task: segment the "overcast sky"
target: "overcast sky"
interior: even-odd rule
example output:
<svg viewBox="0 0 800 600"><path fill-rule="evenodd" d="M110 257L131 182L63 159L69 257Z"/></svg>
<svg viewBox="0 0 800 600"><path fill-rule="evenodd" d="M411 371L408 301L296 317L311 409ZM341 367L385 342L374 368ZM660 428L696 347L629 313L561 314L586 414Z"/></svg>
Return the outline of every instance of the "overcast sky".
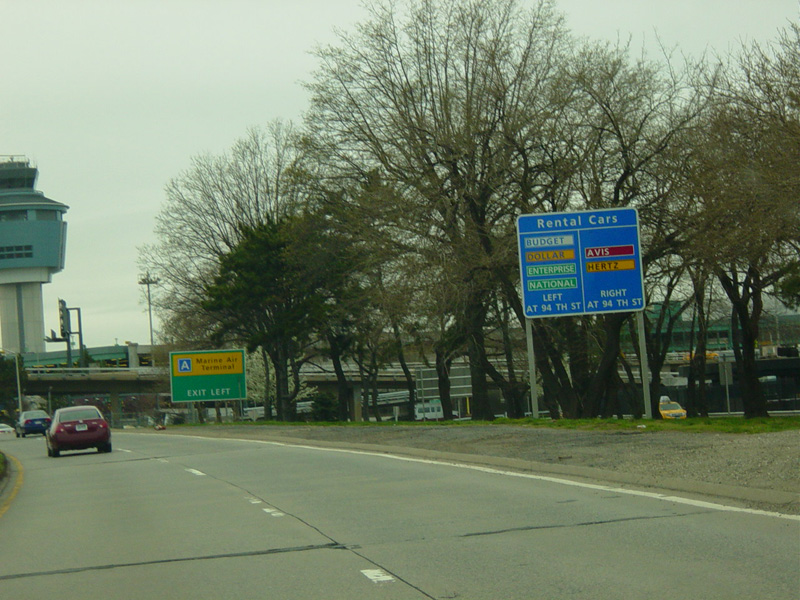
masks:
<svg viewBox="0 0 800 600"><path fill-rule="evenodd" d="M333 27L348 30L365 15L358 0L0 0L0 154L28 157L40 170L37 188L50 198L69 205L66 268L44 287L45 330L58 329L57 298L64 298L69 306L81 308L85 343L90 347L131 341L149 344L148 316L137 266L138 247L153 241L154 218L164 200L164 185L189 167L191 157L205 153L222 154L251 127L277 119L299 121L308 102L299 82L307 79L316 62L308 53L318 43L334 42ZM799 18L798 0L559 0L557 4L574 33L598 39L631 39L634 47L652 47L657 34L665 45L696 56L708 49L724 53L744 41L773 41L778 29Z"/></svg>

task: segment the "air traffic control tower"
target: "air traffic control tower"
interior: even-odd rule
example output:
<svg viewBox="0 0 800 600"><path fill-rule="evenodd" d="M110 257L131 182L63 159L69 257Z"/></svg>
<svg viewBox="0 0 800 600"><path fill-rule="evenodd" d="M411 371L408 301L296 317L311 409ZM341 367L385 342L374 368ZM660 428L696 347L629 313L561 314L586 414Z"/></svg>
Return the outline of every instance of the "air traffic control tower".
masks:
<svg viewBox="0 0 800 600"><path fill-rule="evenodd" d="M69 207L46 197L34 188L39 171L26 160L20 160L14 157L4 157L0 162L0 324L2 335L2 348L16 352L45 352L45 335L42 284L51 282L52 274L62 270L65 264L66 224L62 217Z"/></svg>

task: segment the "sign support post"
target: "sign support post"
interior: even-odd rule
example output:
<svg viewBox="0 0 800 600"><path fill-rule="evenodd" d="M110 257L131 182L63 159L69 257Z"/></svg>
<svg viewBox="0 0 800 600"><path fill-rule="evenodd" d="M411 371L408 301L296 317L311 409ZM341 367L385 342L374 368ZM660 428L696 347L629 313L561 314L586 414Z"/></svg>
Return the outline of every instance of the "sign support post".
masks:
<svg viewBox="0 0 800 600"><path fill-rule="evenodd" d="M648 419L652 419L652 411L650 387L650 377L649 362L647 353L645 333L645 328L643 311L637 311L636 316L640 349L640 372L642 381L644 408L644 416Z"/></svg>
<svg viewBox="0 0 800 600"><path fill-rule="evenodd" d="M526 317L525 320L528 358L528 374L530 390L530 411L532 416L539 419L541 416L539 409L538 398L538 392L536 382L535 358L533 341L532 324L531 319Z"/></svg>

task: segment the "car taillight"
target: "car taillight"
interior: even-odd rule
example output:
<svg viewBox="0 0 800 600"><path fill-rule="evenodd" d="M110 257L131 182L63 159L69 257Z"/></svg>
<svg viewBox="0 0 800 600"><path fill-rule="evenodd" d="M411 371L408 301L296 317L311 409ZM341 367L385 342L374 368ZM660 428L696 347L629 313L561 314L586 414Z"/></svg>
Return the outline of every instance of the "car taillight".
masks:
<svg viewBox="0 0 800 600"><path fill-rule="evenodd" d="M31 420L26 419L23 424L23 425L27 425L31 423Z"/></svg>
<svg viewBox="0 0 800 600"><path fill-rule="evenodd" d="M58 425L56 428L56 433L66 433L66 430L63 425Z"/></svg>

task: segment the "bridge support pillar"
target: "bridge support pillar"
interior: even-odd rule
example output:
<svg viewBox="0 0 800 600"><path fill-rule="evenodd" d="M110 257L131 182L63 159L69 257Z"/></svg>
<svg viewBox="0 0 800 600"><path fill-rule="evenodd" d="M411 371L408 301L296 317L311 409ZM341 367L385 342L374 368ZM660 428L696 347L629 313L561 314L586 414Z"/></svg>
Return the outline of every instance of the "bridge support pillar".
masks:
<svg viewBox="0 0 800 600"><path fill-rule="evenodd" d="M119 392L116 390L111 390L109 396L110 396L111 414L111 428L120 428L122 420L122 410Z"/></svg>
<svg viewBox="0 0 800 600"><path fill-rule="evenodd" d="M352 422L359 422L364 420L363 415L363 407L362 386L354 382L352 391L350 417Z"/></svg>

